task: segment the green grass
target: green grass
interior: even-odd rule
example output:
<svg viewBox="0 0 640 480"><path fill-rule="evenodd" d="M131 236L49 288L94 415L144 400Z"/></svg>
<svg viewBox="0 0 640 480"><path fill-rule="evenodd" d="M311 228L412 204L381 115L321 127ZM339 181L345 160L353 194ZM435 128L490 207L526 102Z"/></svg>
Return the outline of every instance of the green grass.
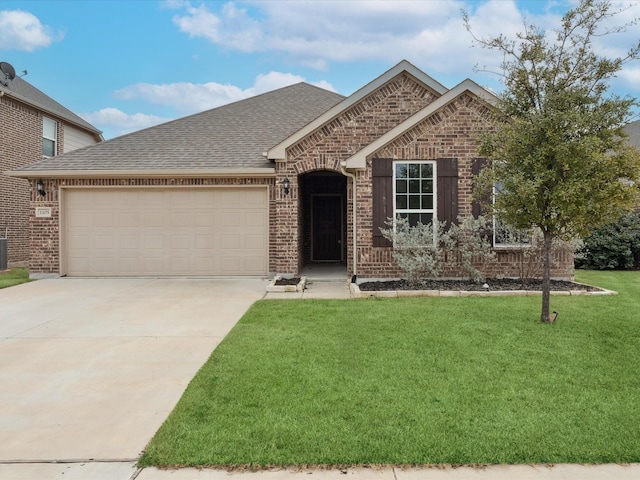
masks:
<svg viewBox="0 0 640 480"><path fill-rule="evenodd" d="M178 405L152 441L140 460L140 465L280 465L540 463L600 463L640 461L640 321L637 307L640 296L640 272L578 272L578 280L620 291L619 297L552 297L552 308L561 312L557 324L539 323L540 297L531 297L262 301L254 304L192 381Z"/></svg>
<svg viewBox="0 0 640 480"><path fill-rule="evenodd" d="M29 272L28 268L15 268L10 271L11 272L0 274L0 289L5 288L24 283L29 282Z"/></svg>

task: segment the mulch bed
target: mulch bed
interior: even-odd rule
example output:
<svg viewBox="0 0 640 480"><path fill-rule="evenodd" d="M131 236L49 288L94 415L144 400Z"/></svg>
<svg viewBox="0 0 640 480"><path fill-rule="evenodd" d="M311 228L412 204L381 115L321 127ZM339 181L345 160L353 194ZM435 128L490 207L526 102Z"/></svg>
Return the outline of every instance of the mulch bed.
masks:
<svg viewBox="0 0 640 480"><path fill-rule="evenodd" d="M542 280L536 279L532 279L523 284L521 280L517 279L488 279L484 283L475 283L464 280L424 280L418 284L414 285L409 284L406 280L399 280L366 282L358 285L361 291L383 291L406 290L438 290L461 291L483 291L488 290L482 286L486 283L489 287L488 291L500 291L517 290L538 291L542 290ZM584 290L589 291L600 291L601 289L569 281L551 280L551 290L556 291Z"/></svg>
<svg viewBox="0 0 640 480"><path fill-rule="evenodd" d="M279 286L296 285L302 280L298 277L294 278L281 278L277 279L274 283L275 286Z"/></svg>

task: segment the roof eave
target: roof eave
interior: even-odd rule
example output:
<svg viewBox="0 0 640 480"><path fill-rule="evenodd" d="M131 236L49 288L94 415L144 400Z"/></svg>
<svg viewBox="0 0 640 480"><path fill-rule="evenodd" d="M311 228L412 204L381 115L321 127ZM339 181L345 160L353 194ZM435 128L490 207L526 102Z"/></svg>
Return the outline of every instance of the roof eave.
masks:
<svg viewBox="0 0 640 480"><path fill-rule="evenodd" d="M275 168L268 168L241 168L193 169L165 169L93 170L74 170L70 169L64 170L18 170L5 172L8 176L27 179L34 178L94 178L99 179L108 178L112 179L129 178L225 178L233 177L252 178L266 178L275 177Z"/></svg>

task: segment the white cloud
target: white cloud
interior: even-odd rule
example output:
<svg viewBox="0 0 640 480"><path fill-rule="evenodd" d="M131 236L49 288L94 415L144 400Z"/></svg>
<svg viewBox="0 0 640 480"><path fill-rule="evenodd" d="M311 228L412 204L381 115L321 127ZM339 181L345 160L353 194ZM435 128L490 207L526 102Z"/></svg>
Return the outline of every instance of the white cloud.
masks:
<svg viewBox="0 0 640 480"><path fill-rule="evenodd" d="M116 91L113 95L119 100L133 100L140 99L153 104L173 107L181 115L202 111L240 100L282 87L305 81L303 77L289 73L270 72L258 76L251 88L243 89L233 85L210 82L203 84L198 84L182 82L167 84L160 84L138 83ZM315 85L330 90L334 90L332 86L326 82L320 82Z"/></svg>
<svg viewBox="0 0 640 480"><path fill-rule="evenodd" d="M195 5L185 0L174 0L172 4L177 11L173 20L180 30L193 38L203 38L225 49L243 52L267 52L281 54L297 64L320 70L327 70L331 62L383 61L391 65L405 58L431 73L471 76L473 66L497 72L501 58L496 52L472 46L473 39L463 26L461 10L469 12L474 34L480 37L492 37L499 33L513 39L526 22L548 30L559 25L562 13L576 4L573 0L517 4L515 0L488 0L481 2L469 0L436 0L426 1L404 0L368 0L336 2L300 0L228 2ZM624 49L637 42L637 27L622 35L606 36L600 40L597 46L603 54L623 55ZM612 19L613 24L619 25L640 17L640 1L630 4L628 0L612 0L613 9L623 11Z"/></svg>
<svg viewBox="0 0 640 480"><path fill-rule="evenodd" d="M174 22L180 30L192 37L203 38L224 48L244 52L270 52L283 53L296 63L320 70L327 70L329 62L382 61L394 63L404 58L422 65L429 65L429 70L452 73L467 72L482 57L489 57L478 49L470 50L471 36L464 30L461 9L471 10L473 24L479 27L479 33L516 32L522 24L522 17L513 1L494 0L481 4L452 0L429 1L399 0L392 2L385 0L363 0L356 2L280 1L265 2L259 1L242 3L252 8L240 8L231 1L215 12L203 4L195 7L188 3L183 3L182 11L174 16Z"/></svg>
<svg viewBox="0 0 640 480"><path fill-rule="evenodd" d="M163 118L158 116L139 113L131 115L124 112L116 108L104 108L96 112L90 113L81 113L79 116L104 132L105 138L110 138L146 128L172 120L169 118Z"/></svg>
<svg viewBox="0 0 640 480"><path fill-rule="evenodd" d="M156 105L160 105L173 108L178 117L202 111L247 98L286 86L305 81L303 77L289 73L275 72L257 75L253 87L242 89L230 84L225 85L213 82L198 84L182 82L167 84L158 84L140 83L129 86L114 92L114 97L120 100L141 100ZM128 114L119 109L110 107L102 109L96 112L80 114L81 117L103 131L105 138L111 138L169 121L172 119L142 113ZM336 91L330 83L322 82L308 82L327 90Z"/></svg>
<svg viewBox="0 0 640 480"><path fill-rule="evenodd" d="M29 12L18 10L2 10L0 13L0 49L7 50L15 50L31 52L39 48L47 47L54 41L58 41L62 39L64 35L60 32L54 32L51 28L41 24L40 20L35 16Z"/></svg>

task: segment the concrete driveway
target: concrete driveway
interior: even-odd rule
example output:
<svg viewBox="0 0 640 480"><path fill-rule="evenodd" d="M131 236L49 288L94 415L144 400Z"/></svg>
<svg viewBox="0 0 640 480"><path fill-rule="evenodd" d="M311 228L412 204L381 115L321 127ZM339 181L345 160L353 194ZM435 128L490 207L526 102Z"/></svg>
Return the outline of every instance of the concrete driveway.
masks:
<svg viewBox="0 0 640 480"><path fill-rule="evenodd" d="M226 280L192 279L54 279L38 281L0 290L0 464L99 461L135 461L177 402L191 378L250 305L265 294L265 281L257 279Z"/></svg>

